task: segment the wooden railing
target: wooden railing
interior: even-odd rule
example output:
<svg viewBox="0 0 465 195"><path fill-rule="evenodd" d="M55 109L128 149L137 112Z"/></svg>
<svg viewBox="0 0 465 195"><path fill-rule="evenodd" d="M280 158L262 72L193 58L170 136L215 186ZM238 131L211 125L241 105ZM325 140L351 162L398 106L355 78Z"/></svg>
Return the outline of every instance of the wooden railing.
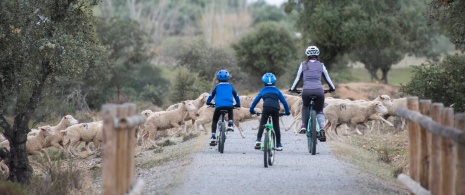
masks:
<svg viewBox="0 0 465 195"><path fill-rule="evenodd" d="M432 103L431 100L420 100L419 102L417 97L407 97L407 109L401 108L396 111L397 114L409 120L408 127L408 137L409 175L401 174L397 177L403 184L407 186L412 193L417 194L452 195L465 195L465 113L454 113L453 108L444 107L442 103Z"/></svg>
<svg viewBox="0 0 465 195"><path fill-rule="evenodd" d="M103 160L102 165L103 195L142 194L143 181L135 178L134 150L136 142L135 131L136 126L143 124L146 118L141 115L135 115L136 111L136 105L132 103L127 103L123 104L106 104L102 107L103 117Z"/></svg>

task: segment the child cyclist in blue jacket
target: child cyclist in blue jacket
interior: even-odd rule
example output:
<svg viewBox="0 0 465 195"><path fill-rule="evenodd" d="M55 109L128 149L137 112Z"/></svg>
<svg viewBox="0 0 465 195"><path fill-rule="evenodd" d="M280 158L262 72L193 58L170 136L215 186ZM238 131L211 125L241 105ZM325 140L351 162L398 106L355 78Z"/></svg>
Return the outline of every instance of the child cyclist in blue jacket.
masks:
<svg viewBox="0 0 465 195"><path fill-rule="evenodd" d="M212 134L210 142L210 146L216 146L216 133L217 125L220 115L221 115L220 110L228 110L228 131L232 131L233 121L233 96L236 102L235 107L240 107L240 101L239 97L234 89L231 84L228 83L230 76L229 72L226 70L220 70L217 74L217 78L219 83L212 92L209 96L206 102L207 105L211 105L211 101L215 98L215 110L213 116L212 125L211 130L212 128Z"/></svg>
<svg viewBox="0 0 465 195"><path fill-rule="evenodd" d="M250 113L255 114L254 109L258 102L263 98L263 107L261 119L255 147L255 149L260 149L261 139L264 129L264 124L266 124L270 115L272 117L273 125L274 130L275 130L277 146L276 144L276 150L282 151L281 136L280 132L279 119L279 112L280 108L279 101L283 104L285 111L285 115L290 115L288 104L283 95L279 90L279 89L275 87L276 78L274 74L270 73L265 73L262 78L262 81L265 85L257 96L254 100L250 108Z"/></svg>

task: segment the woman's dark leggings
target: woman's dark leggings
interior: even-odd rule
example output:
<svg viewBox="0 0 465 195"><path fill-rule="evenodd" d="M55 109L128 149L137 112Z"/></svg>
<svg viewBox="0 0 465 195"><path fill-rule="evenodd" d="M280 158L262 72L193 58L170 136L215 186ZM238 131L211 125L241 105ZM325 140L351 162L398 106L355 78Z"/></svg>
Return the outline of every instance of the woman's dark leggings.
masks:
<svg viewBox="0 0 465 195"><path fill-rule="evenodd" d="M217 124L221 115L220 109L221 110L227 110L228 112L228 120L233 120L233 108L232 106L230 107L221 107L215 108L215 110L213 116L212 125L211 130L212 128L212 133L216 133L217 125L219 124ZM225 122L227 123L227 121L225 118Z"/></svg>
<svg viewBox="0 0 465 195"><path fill-rule="evenodd" d="M310 101L309 97L312 96L317 96L317 98L315 101L315 109L317 116L318 123L320 124L320 128L323 128L324 122L324 117L323 112L324 102L325 98L323 89L303 89L301 94L303 102L302 109L302 124L307 126L307 122L309 118L309 111Z"/></svg>
<svg viewBox="0 0 465 195"><path fill-rule="evenodd" d="M267 122L268 121L268 117L271 116L272 118L273 128L275 132L276 136L276 140L277 144L281 143L281 139L279 121L279 109L268 107L263 107L263 109L260 123L259 130L257 136L257 140L261 140L262 135L264 130L264 126Z"/></svg>

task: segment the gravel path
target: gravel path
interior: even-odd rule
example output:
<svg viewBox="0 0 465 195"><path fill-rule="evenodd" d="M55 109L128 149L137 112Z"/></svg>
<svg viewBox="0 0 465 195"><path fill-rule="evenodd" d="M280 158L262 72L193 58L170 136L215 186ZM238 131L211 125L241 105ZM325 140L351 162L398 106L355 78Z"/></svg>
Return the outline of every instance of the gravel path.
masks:
<svg viewBox="0 0 465 195"><path fill-rule="evenodd" d="M295 136L292 132L282 132L282 141L284 150L276 153L275 164L267 169L263 167L263 152L253 149L257 131L249 130L257 124L256 120L240 124L244 126L246 139L242 139L237 131L228 134L225 146L225 151L222 155L217 151L217 147L208 147L208 140L204 138L204 146L197 152L184 158L181 162L176 162L184 168L171 173L173 184L163 193L180 195L205 194L400 194L400 192L384 185L381 181L358 170L349 164L337 159L331 152L326 143L318 143L317 148L318 154L313 156L309 154L306 145L306 137L302 135ZM285 123L289 124L293 118L285 117Z"/></svg>

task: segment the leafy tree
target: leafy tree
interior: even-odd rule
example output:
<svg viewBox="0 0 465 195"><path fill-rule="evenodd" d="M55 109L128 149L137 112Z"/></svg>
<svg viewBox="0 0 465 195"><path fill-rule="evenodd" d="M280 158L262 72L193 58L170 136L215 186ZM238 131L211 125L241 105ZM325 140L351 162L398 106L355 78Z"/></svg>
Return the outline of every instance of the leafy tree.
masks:
<svg viewBox="0 0 465 195"><path fill-rule="evenodd" d="M169 83L162 75L160 68L152 65L150 62L152 59L152 54L147 52L150 41L147 34L140 27L139 23L128 19L113 18L105 20L101 20L97 30L98 36L101 42L110 50L109 59L113 65L108 74L108 78L107 82L101 82L86 83L86 86L100 86L93 91L89 91L88 99L90 106L95 108L109 99L115 93L116 87L119 83L123 92L134 100L148 100L155 104L162 105L164 96L158 96L162 94L156 93L153 89L155 88L163 91L168 87ZM152 89L150 94L143 89Z"/></svg>
<svg viewBox="0 0 465 195"><path fill-rule="evenodd" d="M452 41L455 44L456 48L465 51L465 23L462 21L465 21L465 0L430 0L428 16L432 19L437 20L442 28L444 28Z"/></svg>
<svg viewBox="0 0 465 195"><path fill-rule="evenodd" d="M214 84L216 80L216 74L219 70L223 69L227 69L237 80L241 78L241 74L234 55L233 51L226 49L212 47L207 44L203 39L194 39L175 49L178 51L174 57L177 62L178 67L184 67L191 72L197 74L200 80L208 81L211 83L210 87L204 88L199 90L205 91L209 91Z"/></svg>
<svg viewBox="0 0 465 195"><path fill-rule="evenodd" d="M454 110L460 112L465 112L465 94L464 90L465 84L465 77L462 75L465 70L465 55L461 54L457 54L455 55L449 55L440 63L436 62L414 67L414 75L411 81L401 88L401 92L412 95L419 96L420 98L431 99L436 102L441 102L448 106L453 106ZM465 10L465 0L446 0L436 1L436 0L429 3L431 10L429 13L429 17L437 20L440 22L440 26L446 30L458 49L465 51L465 28L463 22L465 18L462 12ZM440 17L440 13L444 13L444 17Z"/></svg>
<svg viewBox="0 0 465 195"><path fill-rule="evenodd" d="M267 72L272 72L278 77L284 74L291 64L296 58L296 53L295 41L287 30L283 27L274 22L263 22L256 27L256 29L243 37L235 44L232 45L236 53L239 61L238 65L252 76L256 78L261 78L262 75ZM259 83L261 79L254 79Z"/></svg>
<svg viewBox="0 0 465 195"><path fill-rule="evenodd" d="M261 22L270 21L278 22L284 19L284 17L285 13L281 11L278 7L271 5L267 4L266 1L262 0L258 0L249 5L249 9L252 15L253 19L253 25L255 25Z"/></svg>
<svg viewBox="0 0 465 195"><path fill-rule="evenodd" d="M40 1L22 0L12 0L8 1L0 1L0 57L0 92L0 127L4 130L4 134L10 143L9 165L10 171L9 180L22 183L27 183L32 175L32 169L29 163L25 145L27 138L27 134L30 130L28 124L39 103L44 97L43 91L45 87L52 86L63 77L69 80L83 80L86 72L92 67L105 65L101 58L104 54L104 49L99 46L94 29L95 20L92 14L91 6L95 5L95 1L83 0L71 0L67 1L51 0ZM8 101L14 102L14 123L7 121L4 114L4 103Z"/></svg>
<svg viewBox="0 0 465 195"><path fill-rule="evenodd" d="M170 89L170 100L174 102L179 102L184 100L193 99L197 98L200 93L198 86L198 83L201 82L199 79L198 75L195 73L191 73L187 68L183 67L176 69L176 75L173 79L173 86L171 91Z"/></svg>
<svg viewBox="0 0 465 195"><path fill-rule="evenodd" d="M341 55L350 54L352 61L361 61L369 72L371 76L372 80L378 80L377 72L380 68L382 72L382 80L387 83L387 74L393 64L397 63L404 58L405 54L428 55L432 55L431 45L436 28L427 27L427 22L418 10L425 10L427 9L416 1L411 2L399 0L362 1L364 0L352 1L317 1L303 0L296 4L288 3L286 8L288 12L293 9L299 10L300 16L297 24L300 28L305 39L315 43L322 50L321 58L327 65L330 70L333 64L339 59ZM299 5L303 7L295 7Z"/></svg>
<svg viewBox="0 0 465 195"><path fill-rule="evenodd" d="M463 90L465 87L465 78L463 74L465 70L465 56L456 54L457 55L450 55L446 56L443 62L439 63L438 62L426 64L419 66L414 66L414 75L411 81L404 86L401 87L401 93L414 95L424 99L431 99L435 102L441 102L448 106L453 105L455 111L461 112L465 112L465 91Z"/></svg>

